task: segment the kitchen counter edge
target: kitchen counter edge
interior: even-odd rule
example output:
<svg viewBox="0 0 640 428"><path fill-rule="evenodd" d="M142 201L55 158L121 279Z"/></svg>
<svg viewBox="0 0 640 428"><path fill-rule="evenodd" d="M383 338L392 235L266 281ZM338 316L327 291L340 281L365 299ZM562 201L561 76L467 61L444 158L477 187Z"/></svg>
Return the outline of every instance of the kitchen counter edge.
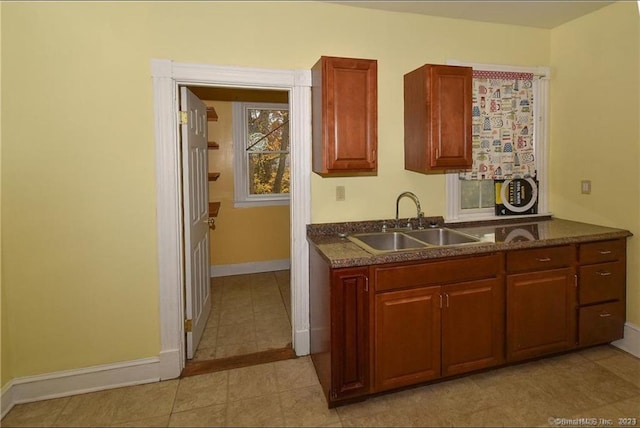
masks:
<svg viewBox="0 0 640 428"><path fill-rule="evenodd" d="M490 222L466 223L463 228L455 224L444 224L436 218L441 225L477 236L486 231L508 228L512 230L519 227L524 229L533 228L539 232L539 236L531 240L519 240L508 242L484 242L446 247L433 246L424 249L375 255L364 250L346 238L343 234L368 232L379 229L380 225L389 221L354 222L307 225L307 240L329 264L331 268L341 268L416 261L460 256L479 255L501 251L545 247L632 237L631 231L556 218L534 219L525 219L520 223L507 220L503 222L497 221Z"/></svg>

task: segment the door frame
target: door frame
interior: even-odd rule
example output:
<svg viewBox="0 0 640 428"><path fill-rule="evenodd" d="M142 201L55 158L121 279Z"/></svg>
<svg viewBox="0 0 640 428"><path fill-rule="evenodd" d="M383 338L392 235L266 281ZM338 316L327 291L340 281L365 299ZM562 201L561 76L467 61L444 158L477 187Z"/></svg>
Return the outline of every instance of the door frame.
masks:
<svg viewBox="0 0 640 428"><path fill-rule="evenodd" d="M160 334L160 379L178 378L186 362L184 326L184 273L182 215L181 206L182 202L178 115L178 85L192 85L285 90L289 92L291 140L297 142L291 146L291 195L290 205L291 231L290 235L292 331L292 343L296 355L307 355L310 351L309 336L309 292L308 245L306 239L306 225L310 223L311 129L311 70L265 69L176 62L168 59L151 59L154 114L157 212L157 242Z"/></svg>

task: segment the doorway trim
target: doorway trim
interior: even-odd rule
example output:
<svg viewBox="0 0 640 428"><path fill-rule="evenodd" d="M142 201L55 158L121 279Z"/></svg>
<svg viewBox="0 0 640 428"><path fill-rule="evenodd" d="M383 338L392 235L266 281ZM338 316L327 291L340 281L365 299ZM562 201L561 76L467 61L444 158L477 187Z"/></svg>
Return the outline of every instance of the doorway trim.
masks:
<svg viewBox="0 0 640 428"><path fill-rule="evenodd" d="M289 92L291 140L297 143L291 145L291 200L290 205L291 227L290 241L291 268L292 342L296 355L306 355L310 352L308 303L309 293L308 245L306 239L306 225L310 223L311 127L311 70L265 69L176 62L166 59L151 59L154 112L157 212L157 242L159 297L160 343L160 379L177 378L186 364L184 330L184 269L182 235L182 203L178 116L178 85L194 85L285 90Z"/></svg>

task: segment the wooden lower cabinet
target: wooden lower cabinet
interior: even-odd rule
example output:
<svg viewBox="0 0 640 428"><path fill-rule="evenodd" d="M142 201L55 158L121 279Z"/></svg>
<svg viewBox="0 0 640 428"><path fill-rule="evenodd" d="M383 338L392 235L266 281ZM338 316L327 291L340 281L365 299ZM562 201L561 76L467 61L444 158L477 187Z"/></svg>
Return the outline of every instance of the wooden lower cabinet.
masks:
<svg viewBox="0 0 640 428"><path fill-rule="evenodd" d="M501 277L442 286L425 287L407 290L381 293L376 295L375 338L374 346L375 360L375 391L381 391L498 365L504 361L504 295Z"/></svg>
<svg viewBox="0 0 640 428"><path fill-rule="evenodd" d="M579 346L589 346L609 342L623 338L625 318L626 272L626 244L625 239L618 239L581 244L578 250L580 265L578 269L579 283L578 308L578 340Z"/></svg>
<svg viewBox="0 0 640 428"><path fill-rule="evenodd" d="M332 268L316 248L310 248L310 342L311 356L328 403L330 407L365 398L371 394L579 348L613 341L622 337L625 319L625 241L620 239L605 241L517 250L418 262L393 263L358 267Z"/></svg>
<svg viewBox="0 0 640 428"><path fill-rule="evenodd" d="M504 363L504 294L503 277L444 286L444 298L442 314L442 376L449 376L498 365Z"/></svg>
<svg viewBox="0 0 640 428"><path fill-rule="evenodd" d="M507 362L516 361L570 349L576 346L576 283L575 272L573 268L566 268L546 271L540 271L517 274L507 276L507 331L506 335L507 351Z"/></svg>
<svg viewBox="0 0 640 428"><path fill-rule="evenodd" d="M313 247L310 251L310 345L311 357L329 406L333 407L343 401L370 394L370 327L368 268L362 267L332 269Z"/></svg>
<svg viewBox="0 0 640 428"><path fill-rule="evenodd" d="M441 331L440 286L377 294L375 298L376 313L375 326L375 390L379 391L417 383L440 377L440 339Z"/></svg>
<svg viewBox="0 0 640 428"><path fill-rule="evenodd" d="M623 338L623 334L625 319L625 309L622 301L615 301L607 303L588 306L580 308L578 317L580 325L579 332L579 342L580 346L587 346L609 342Z"/></svg>
<svg viewBox="0 0 640 428"><path fill-rule="evenodd" d="M334 399L351 397L369 393L369 335L368 268L352 268L333 271L331 300L332 311L331 340L333 345L332 356L333 377L331 394Z"/></svg>

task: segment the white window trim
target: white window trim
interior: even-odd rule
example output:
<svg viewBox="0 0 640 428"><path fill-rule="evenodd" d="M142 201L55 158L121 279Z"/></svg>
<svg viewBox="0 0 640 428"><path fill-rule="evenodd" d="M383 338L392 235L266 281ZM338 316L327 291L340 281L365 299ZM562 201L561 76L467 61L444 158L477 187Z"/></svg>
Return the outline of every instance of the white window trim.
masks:
<svg viewBox="0 0 640 428"><path fill-rule="evenodd" d="M234 208L241 208L263 206L290 205L290 194L266 195L249 195L248 168L248 157L244 149L242 142L246 140L246 125L247 121L246 114L248 108L283 109L289 109L289 105L285 103L238 102L233 102L232 105L234 153Z"/></svg>
<svg viewBox="0 0 640 428"><path fill-rule="evenodd" d="M536 159L537 179L539 183L538 214L528 216L546 216L551 214L548 210L548 154L549 132L549 89L550 67L523 67L506 65L463 62L455 60L447 60L447 65L471 67L478 70L532 73L539 78L534 82L534 112L535 124L534 131ZM504 217L495 215L493 208L462 210L460 204L460 187L458 172L446 174L446 210L445 221L451 223L483 220L504 219Z"/></svg>

